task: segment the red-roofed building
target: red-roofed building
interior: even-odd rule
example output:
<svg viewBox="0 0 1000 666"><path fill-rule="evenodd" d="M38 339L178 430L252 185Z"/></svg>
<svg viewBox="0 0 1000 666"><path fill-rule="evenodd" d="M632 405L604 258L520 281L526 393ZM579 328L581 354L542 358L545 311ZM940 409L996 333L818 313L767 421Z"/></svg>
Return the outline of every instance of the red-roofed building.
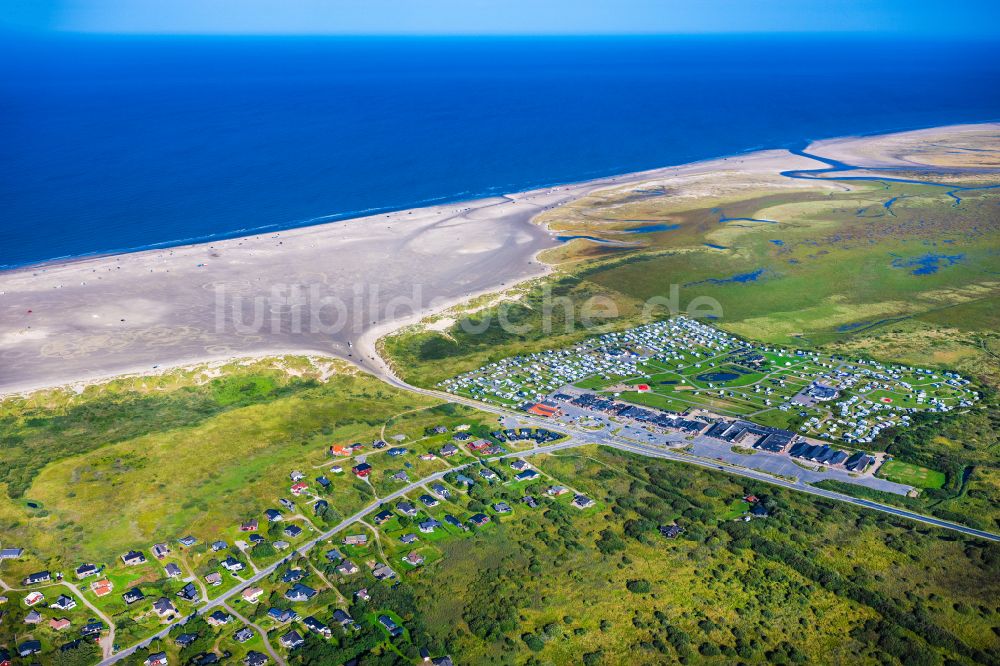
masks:
<svg viewBox="0 0 1000 666"><path fill-rule="evenodd" d="M536 403L527 409L527 412L539 416L549 418L554 416L559 412L558 407L545 403Z"/></svg>
<svg viewBox="0 0 1000 666"><path fill-rule="evenodd" d="M65 618L60 618L58 619L54 618L50 620L49 626L54 630L59 631L69 628L71 624L69 620Z"/></svg>
<svg viewBox="0 0 1000 666"><path fill-rule="evenodd" d="M490 441L483 439L476 439L468 444L468 448L473 451L477 451L485 449L492 445Z"/></svg>
<svg viewBox="0 0 1000 666"><path fill-rule="evenodd" d="M105 596L113 591L113 584L108 578L92 583L91 588L95 595L99 597Z"/></svg>

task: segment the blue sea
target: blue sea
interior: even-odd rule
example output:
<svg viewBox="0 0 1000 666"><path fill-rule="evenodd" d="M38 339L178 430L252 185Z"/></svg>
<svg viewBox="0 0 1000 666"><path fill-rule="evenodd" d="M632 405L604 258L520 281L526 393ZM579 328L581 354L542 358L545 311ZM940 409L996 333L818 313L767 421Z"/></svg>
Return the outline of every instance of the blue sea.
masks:
<svg viewBox="0 0 1000 666"><path fill-rule="evenodd" d="M334 220L374 212L470 198L674 164L768 147L801 146L802 140L1000 118L1000 43L911 41L864 37L422 38L244 38L64 36L44 39L5 39L0 50L0 266L13 266L72 256L140 248Z"/></svg>

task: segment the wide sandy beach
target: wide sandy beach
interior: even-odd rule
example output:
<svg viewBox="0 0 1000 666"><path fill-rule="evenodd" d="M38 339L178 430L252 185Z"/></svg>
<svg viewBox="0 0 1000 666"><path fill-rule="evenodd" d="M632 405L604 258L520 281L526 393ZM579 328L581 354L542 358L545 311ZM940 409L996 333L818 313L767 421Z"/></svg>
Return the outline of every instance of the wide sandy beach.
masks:
<svg viewBox="0 0 1000 666"><path fill-rule="evenodd" d="M532 222L537 214L602 188L650 182L673 188L680 197L693 175L714 174L720 183L775 182L783 170L815 168L823 164L779 150L770 150L501 197L409 210L230 240L94 258L0 273L0 395L94 380L127 373L145 373L201 361L282 353L308 353L342 357L378 374L385 372L375 351L375 340L400 326L463 301L544 274L549 269L535 258L539 252L558 244L551 232ZM850 152L838 147L837 155L883 155L871 145L885 141L885 137L852 138ZM815 187L808 182L785 179L788 187Z"/></svg>

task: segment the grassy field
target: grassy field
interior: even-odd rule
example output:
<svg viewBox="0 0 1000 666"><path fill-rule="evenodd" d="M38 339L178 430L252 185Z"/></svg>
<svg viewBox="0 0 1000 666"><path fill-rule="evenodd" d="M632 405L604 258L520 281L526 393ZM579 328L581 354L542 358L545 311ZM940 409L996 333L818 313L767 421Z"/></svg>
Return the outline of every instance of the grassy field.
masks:
<svg viewBox="0 0 1000 666"><path fill-rule="evenodd" d="M866 514L683 467L589 449L535 459L546 474L599 500L602 508L583 512L545 501L537 511L518 505L513 515L488 529L433 544L443 552L441 560L406 577L424 610L421 625L459 661L469 663L622 663L655 664L681 659L696 663L769 662L878 663L887 656L907 662L931 663L943 657L989 661L983 652L997 649L990 627L997 622L996 609L987 600L996 584L995 549L980 544L970 551L951 538L938 539L923 529ZM761 496L773 515L747 523L736 519L747 509L741 498L749 491ZM915 623L907 623L914 604L919 606L922 619L944 633L927 643ZM658 534L656 525L676 521L687 529L680 539L668 540ZM803 573L795 557L812 558L820 569ZM871 590L872 597L858 601L857 587ZM928 576L921 561L939 566ZM505 493L502 487L485 492Z"/></svg>
<svg viewBox="0 0 1000 666"><path fill-rule="evenodd" d="M698 201L699 209L684 209L673 197L652 197L633 203L600 202L623 219L669 219L680 226L676 230L642 237L643 246L563 264L555 277L546 283L553 297L565 297L579 306L598 294L611 300L616 307L599 313L590 332L578 324L567 333L567 317L560 307L552 308L548 331L542 322L545 306L542 284L531 287L509 310L509 320L526 328L514 334L496 330L496 311L484 310L468 316L474 322L493 321L482 335L471 336L456 326L442 334L410 330L385 341L385 347L408 377L428 384L483 364L484 360L532 350L543 337L552 348L602 329L638 323L648 298L669 296L669 285L677 285L682 311L697 297L715 298L724 312L717 323L724 328L767 343L822 345L848 340L915 318L931 318L941 323L960 322L961 329L993 333L996 314L987 303L997 296L1000 283L991 272L992 258L1000 245L1000 232L979 222L990 215L998 194L987 190L972 194L956 209L938 188L894 184L885 188L865 185L848 192L766 196L738 202L749 216L777 220L776 224L738 223L719 224L718 208ZM585 225L589 234L615 229L611 218L592 219L594 202L586 199L547 213L543 220L557 228ZM888 216L877 203L896 195L905 196ZM726 203L726 215L735 215L734 202ZM725 246L722 251L706 244Z"/></svg>
<svg viewBox="0 0 1000 666"><path fill-rule="evenodd" d="M1000 552L997 545L696 468L588 447L530 459L543 475L536 481L513 483L509 466L490 463L500 479L489 483L473 469L471 490L447 477L451 498L427 507L411 492L417 517L395 515L381 526L355 525L346 532L370 536L365 546L344 546L342 534L279 567L256 604L234 600L233 608L267 630L272 641L300 623L280 625L266 615L267 608L291 608L332 625L334 609L348 610L359 628L335 628L329 641L312 635L288 663L413 664L421 647L474 664L763 663L1000 664ZM627 237L634 245L600 245L579 240L546 254L556 273L516 289L505 319L524 328L504 331L495 305L457 315L486 325L483 334L468 334L459 324L438 332L412 327L380 343L404 377L425 386L511 355L564 347L596 334L662 318L673 284L682 312L697 298L715 300L723 309L714 326L762 343L959 371L976 379L983 401L963 413L916 415L910 428L883 432L871 448L893 456L881 474L923 488L918 498L876 497L988 530L1000 528L1000 407L1000 288L995 258L1000 246L995 191L965 192L960 205L931 186L870 183L796 190L766 185L695 197L607 190L545 213L550 228L618 239L637 219L668 226L660 232ZM189 369L0 401L0 545L26 548L25 558L0 563L0 578L16 586L29 571L70 571L84 561L100 565L116 590L98 599L83 581L81 594L114 620L121 646L149 637L163 622L150 612L153 599L167 595L185 615L195 608L175 596L184 581L167 578L164 566L173 562L201 585L227 555L260 567L287 557L273 545L287 540L289 550L401 486L400 471L412 478L480 458L466 451L447 459L430 457L464 424L478 437L495 428L495 417L397 390L328 360L288 358ZM44 645L43 664L93 614L82 605L65 614L74 628L64 636L46 624L25 625L24 591L10 591L0 626L0 647L37 637ZM239 645L231 635L241 622L213 630L200 617L187 627L200 633L195 646L181 649L172 638L149 645L182 664L202 650L231 651L231 662L264 647L260 637ZM626 392L631 400L679 411L689 404L687 392L663 383L650 393ZM701 396L701 401L736 414L765 408L750 395ZM317 595L307 602L288 602L283 577L294 566ZM446 524L409 545L402 540L422 519L455 517L469 529ZM268 546L242 550L239 523L258 516ZM697 373L660 367L641 377L698 384ZM798 428L797 416L768 409L755 415L762 423ZM746 522L747 493L758 495L770 516ZM131 547L145 551L148 563L126 568L118 557ZM336 548L360 569L342 574L326 554ZM302 471L310 488L300 496L290 495L290 472ZM398 458L369 446L380 437L409 451ZM377 582L372 571L381 562L396 570L395 580ZM83 665L97 660L86 648L59 660ZM377 620L387 614L404 629L394 640ZM229 573L206 593L212 598L239 582ZM137 586L147 600L127 607L120 594ZM595 499L595 506L581 511L570 504L576 491ZM350 473L362 457L375 469L366 481ZM286 519L269 527L261 511L280 506ZM172 552L160 562L148 550L156 541L169 543ZM676 540L663 537L657 527L676 523L685 530ZM331 458L328 448L363 443L359 451ZM578 314L599 297L602 304L584 326ZM573 490L552 498L545 489L558 483ZM477 512L491 519L481 527L467 527ZM188 549L176 542L188 533L199 541ZM537 509L520 502L526 492L539 499ZM417 566L402 561L411 551L424 557ZM797 368L784 373L792 391ZM46 600L66 587L45 587ZM885 393L900 405L913 398ZM756 379L741 375L730 388ZM127 662L141 664L147 649Z"/></svg>
<svg viewBox="0 0 1000 666"><path fill-rule="evenodd" d="M407 379L427 386L512 355L569 347L595 334L628 328L666 314L668 306L644 308L648 298L669 298L671 285L677 285L681 313L699 296L717 300L724 313L711 324L754 341L945 370L956 370L975 380L980 391L990 395L1000 387L1000 284L993 265L1000 246L1000 229L982 222L995 216L997 190L970 191L958 206L936 186L852 183L843 191L774 192L755 188L743 196L709 197L646 196L639 199L612 188L546 213L542 219L554 229L610 237L637 219L678 225L671 230L639 237L640 246L598 248L582 241L548 258L557 262L555 276L524 286L518 299L507 304L507 319L520 327L506 332L498 323L498 307L457 314L486 329L481 335L468 335L459 324L441 332L412 327L382 341L384 349ZM921 509L994 530L1000 527L996 401L990 398L979 408L920 430L919 438L884 432L873 448L890 449L896 460L945 473L945 484L921 493ZM655 393L627 393L629 400L677 411L691 404L682 392L663 386ZM756 415L764 424L796 428L802 424L796 413L771 410ZM584 325L577 314L597 296L610 302ZM711 406L734 415L750 410L729 398ZM776 223L719 222L725 217L754 217ZM901 195L888 213L884 202ZM909 398L885 395L902 405ZM563 305L567 300L576 307L568 313ZM551 298L565 299L554 308Z"/></svg>
<svg viewBox="0 0 1000 666"><path fill-rule="evenodd" d="M48 408L5 402L5 432L27 450L44 449L64 432L68 439L95 443L71 452L56 446L49 460L38 466L28 487L0 494L0 518L5 544L18 543L41 560L33 564L53 562L110 561L129 548L145 548L157 541L172 541L191 532L203 542L218 539L234 540L239 522L275 505L278 497L288 495L288 474L299 468L313 481L327 461L326 449L335 442L371 441L379 436L383 424L401 414L434 406L434 400L395 391L369 377L347 371L323 381L293 376L265 363L232 369L223 380L181 382L175 388L161 389L163 382L131 393L115 387L65 399L61 406L54 395ZM370 491L360 492L349 482L338 484L331 503L337 511L348 512L375 497ZM180 404L205 403L204 409L182 409ZM121 424L118 432L109 433L105 423ZM234 385L252 387L246 392L227 388Z"/></svg>
<svg viewBox="0 0 1000 666"><path fill-rule="evenodd" d="M365 663L412 663L423 645L463 663L635 663L829 660L876 664L884 653L910 664L937 657L987 663L995 646L989 633L1000 621L992 605L1000 557L993 548L905 523L695 469L589 448L529 458L542 474L536 481L514 483L507 463L489 463L499 478L491 483L469 470L476 483L470 490L446 476L452 497L429 507L418 501L425 488L406 498L419 508L414 518L399 515L396 502L386 506L394 516L381 526L354 526L311 551L308 558L293 558L264 582L262 602L233 601L233 608L277 637L300 624L277 624L265 615L268 607L289 608L332 625L332 611L346 608L361 628L335 632L330 641L311 637L289 663L336 663L363 654ZM185 614L194 607L175 597L184 581L165 577L163 566L172 561L202 581L225 555L250 559L232 545L242 537L237 524L286 495L289 469L307 469L310 486L320 473L332 480L329 490L317 491L340 516L395 488L386 477L394 469L423 474L444 463L419 458L440 448L460 426L478 437L496 426L492 416L395 392L362 375L336 374L324 380L292 377L266 363L228 370L242 384L286 393L225 410L186 426L175 424L46 464L22 497L4 499L5 531L30 549L27 559L0 564L0 576L10 581L43 566L63 571L83 560L102 564L116 591L99 599L82 583L86 596L119 625L118 644L136 642L162 626L148 604L163 594ZM368 443L381 436L409 450L399 458L366 447L360 452L377 470L369 484L331 470L336 463L347 469L355 461L326 455L330 444ZM231 636L240 623L214 629L200 622L199 649L229 650L237 659L262 645L259 637L240 645ZM313 515L308 496L292 500L300 516L261 530L273 541L291 521L306 529L293 545L337 518ZM302 568L302 582L319 593L308 602L287 602L283 577L289 568ZM743 523L747 492L763 498L771 517ZM210 391L213 385L188 378L152 395L170 400L172 391ZM325 554L335 547L359 566L360 572L343 576ZM128 547L144 548L148 563L126 568L116 556ZM381 561L395 570L400 586L375 581L371 568ZM181 662L195 653L168 640L151 645ZM444 522L450 514L465 523L478 512L491 518L485 526L460 529ZM113 504L125 491L142 520L131 520ZM405 631L391 640L376 618L389 614ZM132 586L143 590L147 601L127 607L119 595ZM53 412L107 399L100 393L69 399ZM676 522L686 530L678 540L663 539L656 526ZM162 562L149 557L149 545L162 539L172 550ZM430 517L446 523L432 534L419 533L415 525ZM596 505L583 511L570 505L575 492L594 498ZM346 533L370 535L366 546L343 546ZM85 518L82 501L105 512L100 521ZM37 630L48 651L61 644L58 636ZM569 494L550 498L545 490L554 484L570 487ZM182 549L175 538L190 532L199 543ZM230 548L215 554L207 547L212 539L225 540ZM260 566L282 557L273 552L252 559ZM207 588L210 597L236 582L228 573L221 588ZM823 570L803 570L802 556L823 566ZM0 635L0 644L24 639L22 633ZM533 509L519 500L529 493L541 504ZM368 603L354 599L361 587L371 591ZM411 552L424 558L417 566L402 561ZM474 461L475 456L461 454L447 463ZM907 620L918 606L921 628ZM404 544L403 535L418 533L416 543ZM497 511L497 501L511 505L511 513ZM181 493L193 502L170 502Z"/></svg>
<svg viewBox="0 0 1000 666"><path fill-rule="evenodd" d="M942 488L946 481L946 474L915 465L894 460L890 460L884 463L878 471L878 476L900 483L906 484L918 488Z"/></svg>

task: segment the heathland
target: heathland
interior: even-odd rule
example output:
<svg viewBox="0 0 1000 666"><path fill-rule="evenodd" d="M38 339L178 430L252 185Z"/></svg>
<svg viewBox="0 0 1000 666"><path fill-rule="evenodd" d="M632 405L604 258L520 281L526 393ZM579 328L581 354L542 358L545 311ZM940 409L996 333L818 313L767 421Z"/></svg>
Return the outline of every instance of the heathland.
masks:
<svg viewBox="0 0 1000 666"><path fill-rule="evenodd" d="M995 210L1000 190L990 187L1000 182L993 160L1000 149L994 124L816 144L806 152L823 157L824 149L872 168L785 175L746 177L738 163L719 172L668 178L604 189L545 213L538 220L572 241L542 255L555 265L555 274L508 291L508 298L459 308L384 339L382 348L400 374L413 383L431 385L490 362L528 352L565 348L596 333L624 329L673 312L710 312L713 325L753 342L956 371L973 378L985 397L981 407L947 415L927 415L912 429L884 433L873 446L906 463L934 471L920 486L927 487L911 505L996 528L994 508L1000 501L1000 469L997 465L997 389L1000 385L1000 284L997 267L1000 237ZM719 311L703 309L705 303L718 304Z"/></svg>
<svg viewBox="0 0 1000 666"><path fill-rule="evenodd" d="M256 282L291 281L342 286L355 278L347 268L319 272L331 248L358 248L358 262L397 248L405 260L391 269L397 287L444 250L452 255L427 271L447 302L533 274L536 279L456 306L384 338L378 348L395 374L423 387L505 357L552 349L670 315L673 284L681 313L697 298L720 306L712 325L742 339L783 347L961 372L981 396L973 407L914 417L911 427L884 430L870 447L893 455L884 477L921 489L917 498L876 497L961 523L997 530L1000 362L997 195L996 182L997 126L985 125L816 145L806 152L850 163L837 173L813 157L771 151L541 194L426 213L399 246L376 248L391 232L352 245L356 231L321 228L123 258L106 258L2 277L17 310L0 331L7 389L49 379L71 383L0 400L0 548L22 548L20 557L1 560L0 650L39 640L43 663L95 663L92 642L73 643L89 620L97 620L104 654L142 644L122 660L137 664L158 649L180 664L212 652L236 663L254 650L293 664L412 664L424 649L459 663L535 664L700 663L806 663L937 664L1000 663L1000 551L990 542L708 469L640 457L535 430L500 438L498 416L386 383L331 355L378 367L373 338L408 317L380 317L360 327L363 338L217 331L213 301L200 296L220 282L246 297L267 294ZM193 356L231 358L150 373ZM48 607L61 593L80 602L73 610ZM144 372L95 383L85 379L126 370ZM304 354L232 360L291 348ZM21 582L44 570L63 581ZM81 564L95 564L97 575L76 580ZM458 280L476 269L490 274L475 283ZM234 635L247 622L255 635L242 643ZM145 561L130 566L121 555L141 551ZM46 602L28 606L29 591L43 592ZM190 300L166 298L178 284ZM182 627L176 621L197 610L204 613ZM279 323L292 321L283 301ZM186 324L165 326L176 313Z"/></svg>

